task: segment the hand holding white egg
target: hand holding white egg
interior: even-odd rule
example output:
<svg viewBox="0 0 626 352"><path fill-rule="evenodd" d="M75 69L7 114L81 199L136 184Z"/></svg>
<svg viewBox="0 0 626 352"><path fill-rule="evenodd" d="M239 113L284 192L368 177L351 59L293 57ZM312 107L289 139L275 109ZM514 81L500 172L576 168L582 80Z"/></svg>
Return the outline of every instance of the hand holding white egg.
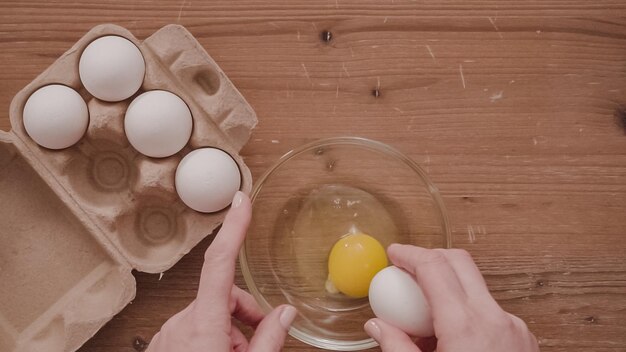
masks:
<svg viewBox="0 0 626 352"><path fill-rule="evenodd" d="M539 352L537 340L520 318L504 311L492 297L484 279L469 253L460 249L429 249L408 245L392 244L387 250L390 260L400 268L392 267L383 270L370 289L370 300L378 318L369 320L365 325L366 332L378 342L383 352L396 351L432 351L434 341L438 352L477 351ZM422 337L436 336L436 340L425 338L415 340L407 334ZM423 290L414 291L418 286L414 279L418 280ZM384 294L376 293L380 289Z"/></svg>
<svg viewBox="0 0 626 352"><path fill-rule="evenodd" d="M433 323L430 308L422 291L415 279L408 273L398 267L390 266L380 271L371 281L369 291L369 301L372 309L377 317L413 336L422 337L428 337L434 335Z"/></svg>

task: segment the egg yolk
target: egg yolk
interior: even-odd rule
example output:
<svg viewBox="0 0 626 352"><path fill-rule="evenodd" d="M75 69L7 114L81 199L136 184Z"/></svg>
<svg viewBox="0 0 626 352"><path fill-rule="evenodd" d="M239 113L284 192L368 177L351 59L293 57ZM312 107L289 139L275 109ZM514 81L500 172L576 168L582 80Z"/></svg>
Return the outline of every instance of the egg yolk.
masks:
<svg viewBox="0 0 626 352"><path fill-rule="evenodd" d="M335 243L330 253L328 263L329 279L338 291L350 297L357 298L362 298L368 295L370 282L377 273L388 265L385 249L376 239L366 234L360 233L353 233L345 236Z"/></svg>

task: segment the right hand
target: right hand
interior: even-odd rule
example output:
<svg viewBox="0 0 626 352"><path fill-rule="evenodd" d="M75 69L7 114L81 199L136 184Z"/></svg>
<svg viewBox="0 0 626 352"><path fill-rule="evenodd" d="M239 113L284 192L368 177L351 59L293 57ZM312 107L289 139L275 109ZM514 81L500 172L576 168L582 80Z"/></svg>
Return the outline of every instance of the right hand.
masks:
<svg viewBox="0 0 626 352"><path fill-rule="evenodd" d="M407 245L393 244L388 249L388 255L392 263L415 276L431 308L436 338L436 347L438 352L483 352L487 351L528 352L540 352L537 341L522 319L504 311L492 297L480 272L468 252L460 249L428 249ZM421 340L418 347L411 337L402 331L379 319L375 318L368 321L365 325L366 332L379 343L384 352L431 352L434 347L432 342L424 344L425 340Z"/></svg>

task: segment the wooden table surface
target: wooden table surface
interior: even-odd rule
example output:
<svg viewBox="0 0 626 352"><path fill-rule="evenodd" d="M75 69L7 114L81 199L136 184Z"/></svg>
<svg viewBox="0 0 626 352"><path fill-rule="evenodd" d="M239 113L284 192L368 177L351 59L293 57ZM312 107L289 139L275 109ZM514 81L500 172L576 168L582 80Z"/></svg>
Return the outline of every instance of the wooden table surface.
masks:
<svg viewBox="0 0 626 352"><path fill-rule="evenodd" d="M305 142L322 137L356 135L384 141L404 151L421 164L441 190L452 221L454 245L471 251L496 298L507 310L525 319L540 341L543 351L626 351L626 49L626 3L622 1L552 0L467 2L462 0L430 1L355 1L339 0L317 1L89 1L4 1L0 2L0 129L9 130L8 109L11 98L94 25L110 22L127 27L141 40L169 22L185 25L220 65L258 113L259 124L242 153L256 178L284 152ZM195 294L203 252L210 242L208 238L162 276L137 273L137 299L101 330L81 351L140 351L167 318L188 304ZM285 351L308 351L313 349L289 338Z"/></svg>

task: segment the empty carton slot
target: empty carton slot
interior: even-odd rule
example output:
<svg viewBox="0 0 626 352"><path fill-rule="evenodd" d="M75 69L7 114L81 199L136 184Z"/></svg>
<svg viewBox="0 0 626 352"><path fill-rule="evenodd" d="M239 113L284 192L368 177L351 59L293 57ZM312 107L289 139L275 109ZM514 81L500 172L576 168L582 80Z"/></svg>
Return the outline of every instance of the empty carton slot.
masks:
<svg viewBox="0 0 626 352"><path fill-rule="evenodd" d="M18 335L28 328L53 305L63 299L72 288L93 270L104 262L112 262L106 251L93 238L84 226L23 158L19 156L10 156L14 154L13 145L0 145L0 160L5 161L0 169L0 190L4 204L0 209L0 289L0 322L5 330L10 329Z"/></svg>
<svg viewBox="0 0 626 352"><path fill-rule="evenodd" d="M180 217L182 206L179 202L172 204L172 202L164 197L145 196L136 200L136 207L121 216L117 227L117 231L121 245L133 259L131 261L140 262L144 265L157 266L164 262L168 262L179 254L186 238L185 224Z"/></svg>
<svg viewBox="0 0 626 352"><path fill-rule="evenodd" d="M94 156L90 166L92 179L96 187L105 190L119 190L127 187L132 170L127 160L121 154L114 152L103 152Z"/></svg>
<svg viewBox="0 0 626 352"><path fill-rule="evenodd" d="M76 193L85 203L96 206L124 204L137 173L136 167L133 162L134 154L131 148L121 148L113 142L105 140L97 140L81 147L81 152L76 155L65 168L64 172L67 176L70 184Z"/></svg>
<svg viewBox="0 0 626 352"><path fill-rule="evenodd" d="M177 224L176 215L168 208L156 206L158 207L152 207L142 210L137 218L136 227L142 238L152 244L159 244L167 242L171 238L175 237L177 229Z"/></svg>

